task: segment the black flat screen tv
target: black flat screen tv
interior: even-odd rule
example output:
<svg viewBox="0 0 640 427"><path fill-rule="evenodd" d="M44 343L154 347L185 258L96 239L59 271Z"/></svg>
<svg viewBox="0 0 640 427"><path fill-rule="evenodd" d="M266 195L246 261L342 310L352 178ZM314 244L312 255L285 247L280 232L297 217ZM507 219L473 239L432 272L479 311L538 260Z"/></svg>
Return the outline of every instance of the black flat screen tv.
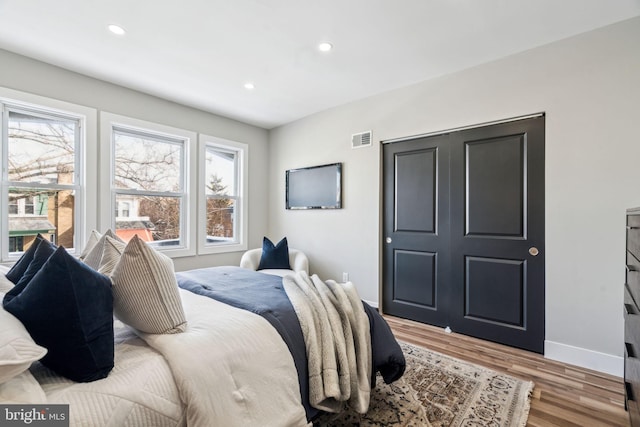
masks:
<svg viewBox="0 0 640 427"><path fill-rule="evenodd" d="M286 170L286 209L340 209L342 206L341 193L341 175L342 163L331 164Z"/></svg>

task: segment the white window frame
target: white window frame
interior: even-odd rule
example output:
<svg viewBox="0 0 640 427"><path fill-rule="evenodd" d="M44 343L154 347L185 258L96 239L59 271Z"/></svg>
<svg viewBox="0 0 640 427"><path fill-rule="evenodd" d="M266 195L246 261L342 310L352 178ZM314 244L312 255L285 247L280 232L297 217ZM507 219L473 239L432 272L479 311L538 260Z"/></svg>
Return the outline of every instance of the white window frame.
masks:
<svg viewBox="0 0 640 427"><path fill-rule="evenodd" d="M198 254L202 255L243 251L247 249L248 223L248 166L249 146L246 144L208 135L200 134L199 139L198 190ZM206 151L207 147L223 151L235 152L236 158L236 194L233 198L236 202L236 220L234 225L236 240L232 242L223 242L212 244L206 244L206 226L207 222L206 213L207 198L206 191Z"/></svg>
<svg viewBox="0 0 640 427"><path fill-rule="evenodd" d="M99 223L102 231L110 228L115 230L115 211L117 194L131 194L126 190L113 188L114 158L113 129L121 129L148 134L171 139L184 141L183 157L181 166L182 188L181 195L180 236L183 244L175 247L155 247L170 257L177 257L192 256L196 254L196 226L196 218L195 200L192 200L192 195L196 193L196 168L191 166L196 164L196 152L197 136L195 132L106 112L100 112L100 160L101 177L99 189L100 197L100 216Z"/></svg>
<svg viewBox="0 0 640 427"><path fill-rule="evenodd" d="M5 106L46 115L60 116L71 119L78 120L79 126L76 143L74 179L73 189L75 193L74 237L74 248L67 248L71 254L79 254L91 229L96 228L97 210L97 192L86 190L97 188L97 168L87 168L86 164L97 164L97 113L95 109L7 88L0 87L0 102L4 124ZM0 211L0 262L12 262L17 260L21 255L9 255L8 208ZM8 142L3 130L1 143L2 153L2 177L0 187L0 196L3 200L7 200L9 187L6 160L8 156ZM43 187L42 183L36 186Z"/></svg>

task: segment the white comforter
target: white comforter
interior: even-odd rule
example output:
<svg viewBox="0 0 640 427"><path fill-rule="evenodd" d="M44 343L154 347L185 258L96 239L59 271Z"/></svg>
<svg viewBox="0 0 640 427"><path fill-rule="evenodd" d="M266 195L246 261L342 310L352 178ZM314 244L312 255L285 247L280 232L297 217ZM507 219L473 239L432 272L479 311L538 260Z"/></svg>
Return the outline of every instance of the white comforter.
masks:
<svg viewBox="0 0 640 427"><path fill-rule="evenodd" d="M131 329L117 320L114 326L115 338L115 366L107 378L89 383L77 383L60 376L37 362L28 370L0 386L0 403L29 404L43 404L50 403L69 404L71 426L92 427L96 426L119 427L136 427L143 426L166 427L181 427L185 425L185 409L178 392L169 367L163 356L145 344ZM0 305L5 292L12 288L13 284L5 277L6 269L0 267Z"/></svg>
<svg viewBox="0 0 640 427"><path fill-rule="evenodd" d="M70 404L70 426L84 426L132 427L143 426L176 427L185 425L185 411L168 365L162 355L150 348L127 327L116 321L115 366L107 378L89 383L77 383L62 377L37 362L29 369L46 395L46 403L59 403ZM45 403L41 401L31 403Z"/></svg>
<svg viewBox="0 0 640 427"><path fill-rule="evenodd" d="M297 373L293 359L285 343L274 328L260 316L184 290L180 290L188 325L184 333L165 335L140 334L142 338L152 347L165 356L170 366L182 399L187 405L187 423L190 427L203 426L309 426L301 401Z"/></svg>

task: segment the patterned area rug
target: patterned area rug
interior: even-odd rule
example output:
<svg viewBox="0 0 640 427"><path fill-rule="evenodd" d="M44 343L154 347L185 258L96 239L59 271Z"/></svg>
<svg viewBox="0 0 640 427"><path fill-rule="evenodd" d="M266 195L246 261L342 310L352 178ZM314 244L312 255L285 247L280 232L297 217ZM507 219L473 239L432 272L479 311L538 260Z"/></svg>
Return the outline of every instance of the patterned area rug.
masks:
<svg viewBox="0 0 640 427"><path fill-rule="evenodd" d="M372 391L369 411L363 415L348 411L338 414L325 414L313 425L322 427L329 426L374 426L495 427L522 427L526 425L530 404L530 396L534 383L525 381L409 344L400 342L407 361L407 368L404 376L393 384L387 385L378 377L376 389Z"/></svg>

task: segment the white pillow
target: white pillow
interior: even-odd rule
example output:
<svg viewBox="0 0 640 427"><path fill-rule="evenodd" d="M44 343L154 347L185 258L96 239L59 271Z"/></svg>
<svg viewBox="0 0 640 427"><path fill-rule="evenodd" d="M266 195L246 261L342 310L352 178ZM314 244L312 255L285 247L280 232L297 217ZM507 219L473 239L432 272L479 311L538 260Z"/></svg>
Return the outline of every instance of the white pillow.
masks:
<svg viewBox="0 0 640 427"><path fill-rule="evenodd" d="M140 331L153 334L159 334L183 332L186 328L186 320L179 293L172 260L165 255L153 249L135 235L126 246L111 276L113 285L114 305L114 314L123 322Z"/></svg>
<svg viewBox="0 0 640 427"><path fill-rule="evenodd" d="M4 404L43 404L47 403L47 398L45 393L41 386L29 370L25 371L0 385L0 401Z"/></svg>
<svg viewBox="0 0 640 427"><path fill-rule="evenodd" d="M98 231L94 230L92 230L89 236L89 238L80 256L79 257L80 260L84 260L88 254L98 242L102 236Z"/></svg>
<svg viewBox="0 0 640 427"><path fill-rule="evenodd" d="M121 242L123 241L114 233L109 229L102 235L98 241L88 253L83 260L85 263L95 270L98 270L99 268L103 253L106 240L107 237L110 237Z"/></svg>
<svg viewBox="0 0 640 427"><path fill-rule="evenodd" d="M2 271L0 274L0 293L5 293L7 292L15 286L15 284L8 279L6 277L6 273L8 270L6 271ZM2 305L2 301L0 299L0 305Z"/></svg>
<svg viewBox="0 0 640 427"><path fill-rule="evenodd" d="M0 306L0 335L0 384L4 383L28 369L32 362L40 359L47 353L47 349L36 344L31 337L27 330L19 320ZM0 301L5 294L0 293Z"/></svg>
<svg viewBox="0 0 640 427"><path fill-rule="evenodd" d="M104 244L104 248L98 269L98 272L105 275L110 276L115 268L126 246L125 244L117 240L110 237L111 236L107 236Z"/></svg>

